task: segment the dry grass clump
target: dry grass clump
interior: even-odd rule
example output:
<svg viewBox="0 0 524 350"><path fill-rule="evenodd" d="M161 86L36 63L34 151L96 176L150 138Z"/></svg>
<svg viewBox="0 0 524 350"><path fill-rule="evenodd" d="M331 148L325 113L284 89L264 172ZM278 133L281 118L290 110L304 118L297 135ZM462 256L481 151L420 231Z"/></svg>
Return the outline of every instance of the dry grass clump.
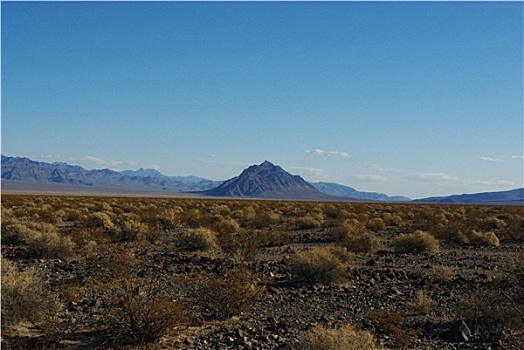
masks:
<svg viewBox="0 0 524 350"><path fill-rule="evenodd" d="M365 225L355 220L350 220L337 227L333 228L330 233L331 239L335 241L339 245L346 248L348 251L356 253L371 253L376 251L380 246L380 241L378 237L367 229Z"/></svg>
<svg viewBox="0 0 524 350"><path fill-rule="evenodd" d="M515 298L514 299L508 298L508 294L504 295L503 290L489 289L483 289L461 297L456 307L457 316L464 320L473 332L496 332L512 330L524 330L524 318L521 311L524 306L522 300Z"/></svg>
<svg viewBox="0 0 524 350"><path fill-rule="evenodd" d="M208 228L200 227L198 228L185 230L178 238L177 242L180 248L184 250L191 251L207 251L212 249L216 247L217 241L217 233Z"/></svg>
<svg viewBox="0 0 524 350"><path fill-rule="evenodd" d="M465 242L473 245L492 246L499 247L500 243L498 238L494 232L481 232L475 230L471 231L465 234L467 241Z"/></svg>
<svg viewBox="0 0 524 350"><path fill-rule="evenodd" d="M433 299L425 294L422 290L416 291L414 299L407 304L408 309L416 314L423 315L427 315L434 307L436 303Z"/></svg>
<svg viewBox="0 0 524 350"><path fill-rule="evenodd" d="M107 212L95 212L88 215L85 221L84 225L89 228L95 228L103 230L104 232L108 232L115 229L115 225L111 217Z"/></svg>
<svg viewBox="0 0 524 350"><path fill-rule="evenodd" d="M35 323L43 320L48 316L53 314L56 308L55 300L47 290L42 280L32 268L20 272L14 263L2 257L1 262L1 279L2 289L1 298L2 298L1 309L2 328L8 326L12 326L24 321Z"/></svg>
<svg viewBox="0 0 524 350"><path fill-rule="evenodd" d="M437 253L440 249L440 245L439 241L430 234L424 231L418 230L411 234L401 234L393 239L392 243L395 253Z"/></svg>
<svg viewBox="0 0 524 350"><path fill-rule="evenodd" d="M227 277L208 276L204 281L200 280L193 298L194 303L200 308L205 318L215 320L224 320L249 310L254 302L260 299L264 295L266 291L265 287L257 285L250 274L238 271L234 271L229 273Z"/></svg>
<svg viewBox="0 0 524 350"><path fill-rule="evenodd" d="M113 240L121 242L125 242L134 241L145 239L149 230L149 228L146 224L142 222L140 217L136 214L132 213L123 213L117 217L116 222L116 228L111 232L111 236Z"/></svg>
<svg viewBox="0 0 524 350"><path fill-rule="evenodd" d="M376 231L381 231L385 229L386 227L386 225L383 219L381 218L372 218L374 219L370 219L366 224L366 226L369 230Z"/></svg>
<svg viewBox="0 0 524 350"><path fill-rule="evenodd" d="M429 276L431 280L442 283L450 282L454 278L455 274L452 268L448 266L440 265L436 265L431 268Z"/></svg>
<svg viewBox="0 0 524 350"><path fill-rule="evenodd" d="M311 216L307 215L307 216L300 217L295 219L294 221L294 225L296 229L302 230L307 229L311 229L318 228L322 226L322 221Z"/></svg>
<svg viewBox="0 0 524 350"><path fill-rule="evenodd" d="M178 302L174 302L161 295L161 288L154 283L138 283L125 280L120 280L117 284L113 284L110 289L111 309L109 315L112 326L118 333L116 337L115 342L119 344L142 344L158 342L162 336L175 326L181 325L186 322L185 309L182 303Z"/></svg>
<svg viewBox="0 0 524 350"><path fill-rule="evenodd" d="M410 345L413 344L420 331L415 329L405 327L405 317L403 313L398 311L393 311L385 309L376 311L370 312L369 316L377 330L384 333L392 338L394 342L398 343L402 348L406 348Z"/></svg>
<svg viewBox="0 0 524 350"><path fill-rule="evenodd" d="M291 345L291 349L302 350L380 350L384 348L377 343L370 332L362 330L356 330L352 325L343 325L336 328L314 327L302 336L297 343Z"/></svg>
<svg viewBox="0 0 524 350"><path fill-rule="evenodd" d="M270 238L266 231L256 231L252 232L247 230L243 230L234 233L228 232L221 232L218 236L218 243L222 251L236 261L243 262L253 259L258 253L260 248L268 243Z"/></svg>
<svg viewBox="0 0 524 350"><path fill-rule="evenodd" d="M15 244L24 245L27 249L27 258L65 258L72 255L75 247L74 243L69 236L64 236L59 233L54 225L43 223L33 223L21 224L17 223L8 225L2 230L2 244Z"/></svg>
<svg viewBox="0 0 524 350"><path fill-rule="evenodd" d="M229 232L231 233L240 231L240 226L238 222L234 219L230 218L222 218L212 225L213 229L214 229L218 232Z"/></svg>
<svg viewBox="0 0 524 350"><path fill-rule="evenodd" d="M292 274L301 282L305 284L325 284L338 283L344 281L345 277L344 275L346 268L339 258L328 249L322 248L316 248L299 253L290 261L290 269Z"/></svg>

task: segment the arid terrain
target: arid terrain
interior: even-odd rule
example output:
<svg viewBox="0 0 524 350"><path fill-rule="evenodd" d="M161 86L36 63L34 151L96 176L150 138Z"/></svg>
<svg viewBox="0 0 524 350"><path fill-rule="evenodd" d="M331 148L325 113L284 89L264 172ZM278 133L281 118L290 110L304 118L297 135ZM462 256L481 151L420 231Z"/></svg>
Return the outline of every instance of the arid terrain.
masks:
<svg viewBox="0 0 524 350"><path fill-rule="evenodd" d="M504 206L326 202L179 198L157 198L51 195L2 195L2 349L451 349L524 349L524 212L522 206Z"/></svg>

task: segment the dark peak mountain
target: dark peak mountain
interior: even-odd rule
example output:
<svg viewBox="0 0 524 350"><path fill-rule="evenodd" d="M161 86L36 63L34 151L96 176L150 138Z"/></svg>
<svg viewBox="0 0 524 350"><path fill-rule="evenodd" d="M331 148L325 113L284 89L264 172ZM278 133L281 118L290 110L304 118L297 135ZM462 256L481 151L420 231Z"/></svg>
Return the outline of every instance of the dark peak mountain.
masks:
<svg viewBox="0 0 524 350"><path fill-rule="evenodd" d="M317 183L310 183L319 191L328 195L354 199L376 201L388 201L401 202L410 201L411 199L407 197L401 196L387 196L386 194L374 192L362 192L350 187L342 185L335 183L319 182Z"/></svg>
<svg viewBox="0 0 524 350"><path fill-rule="evenodd" d="M240 175L224 182L223 184L212 190L202 192L202 194L213 196L236 197L279 199L298 199L325 200L334 199L333 197L323 194L299 176L290 174L280 167L273 164L268 161L265 161L259 165L253 165L244 170Z"/></svg>

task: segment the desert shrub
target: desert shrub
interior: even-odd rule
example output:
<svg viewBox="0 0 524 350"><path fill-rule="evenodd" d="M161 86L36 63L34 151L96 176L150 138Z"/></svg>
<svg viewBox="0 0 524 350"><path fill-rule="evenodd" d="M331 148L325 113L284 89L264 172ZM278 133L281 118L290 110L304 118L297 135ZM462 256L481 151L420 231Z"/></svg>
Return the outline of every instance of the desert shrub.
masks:
<svg viewBox="0 0 524 350"><path fill-rule="evenodd" d="M44 283L34 269L27 269L24 271L19 271L16 265L12 262L2 257L1 262L1 273L2 297L1 309L2 327L15 325L21 322L25 321L34 323L42 320L53 313L56 309L55 300L47 290Z"/></svg>
<svg viewBox="0 0 524 350"><path fill-rule="evenodd" d="M152 282L147 283L139 283L126 280L120 280L117 284L113 284L110 289L110 305L112 305L109 315L112 325L118 333L115 340L118 343L128 343L141 344L157 342L165 333L175 326L180 325L185 323L185 309L182 303L171 301L160 293L161 289L158 285Z"/></svg>
<svg viewBox="0 0 524 350"><path fill-rule="evenodd" d="M381 218L373 218L366 223L366 227L370 230L375 231L380 231L385 229L386 227L386 225L383 219Z"/></svg>
<svg viewBox="0 0 524 350"><path fill-rule="evenodd" d="M356 253L372 253L376 251L380 246L380 240L375 234L370 232L368 232L358 235L349 235L343 240L338 243L344 246L348 251Z"/></svg>
<svg viewBox="0 0 524 350"><path fill-rule="evenodd" d="M427 315L434 307L436 303L433 299L425 294L421 289L415 292L415 296L413 300L407 303L407 308L416 314Z"/></svg>
<svg viewBox="0 0 524 350"><path fill-rule="evenodd" d="M103 283L107 283L116 280L121 280L130 279L135 272L135 268L139 263L138 259L132 252L124 251L115 251L105 246L103 247L99 247L96 254L88 255L88 261L92 268L95 279Z"/></svg>
<svg viewBox="0 0 524 350"><path fill-rule="evenodd" d="M115 221L115 227L111 233L111 238L116 241L122 242L135 241L143 239L147 234L149 227L141 221L140 217L136 214L130 213L124 213L119 215Z"/></svg>
<svg viewBox="0 0 524 350"><path fill-rule="evenodd" d="M378 237L367 229L364 224L361 223L356 220L351 220L345 222L337 227L331 229L328 234L329 238L340 246L345 247L348 251L356 253L371 253L377 250L380 246L380 241Z"/></svg>
<svg viewBox="0 0 524 350"><path fill-rule="evenodd" d="M213 249L216 245L217 239L217 233L208 228L201 227L193 229L191 228L184 231L179 237L177 241L178 245L184 250L191 251L205 251Z"/></svg>
<svg viewBox="0 0 524 350"><path fill-rule="evenodd" d="M493 289L483 289L468 294L461 297L456 307L456 315L464 320L473 332L495 332L519 329L521 331L524 327L524 318L521 311L524 306L520 300L508 298L501 290Z"/></svg>
<svg viewBox="0 0 524 350"><path fill-rule="evenodd" d="M393 239L392 244L395 252L400 253L422 253L426 252L431 253L435 253L439 252L440 245L438 240L428 233L424 231L418 230L412 234L401 234Z"/></svg>
<svg viewBox="0 0 524 350"><path fill-rule="evenodd" d="M493 230L505 228L508 224L504 220L499 218L495 216L488 216L481 221L480 225L483 229L488 230Z"/></svg>
<svg viewBox="0 0 524 350"><path fill-rule="evenodd" d="M371 333L363 330L356 330L352 325L344 325L337 328L327 328L318 326L311 329L300 337L297 343L291 345L290 349L303 350L379 350L384 348L375 342Z"/></svg>
<svg viewBox="0 0 524 350"><path fill-rule="evenodd" d="M25 224L15 223L2 227L2 233L1 238L2 244L26 244L30 242L41 234L37 229L43 225L29 224ZM49 227L49 228L54 230L54 227L46 224L45 227Z"/></svg>
<svg viewBox="0 0 524 350"><path fill-rule="evenodd" d="M339 225L330 229L328 233L328 237L331 241L338 242L342 241L349 236L356 236L364 234L369 232L364 224L360 223L359 221L355 219L345 221Z"/></svg>
<svg viewBox="0 0 524 350"><path fill-rule="evenodd" d="M440 282L442 283L449 282L453 279L455 274L452 268L448 266L440 265L436 265L431 268L429 276L433 281Z"/></svg>
<svg viewBox="0 0 524 350"><path fill-rule="evenodd" d="M240 230L240 226L236 220L231 218L223 218L214 224L213 223L213 228L218 232L231 232L229 233L237 232Z"/></svg>
<svg viewBox="0 0 524 350"><path fill-rule="evenodd" d="M474 230L467 233L466 232L467 243L474 245L493 246L499 247L500 243L498 237L496 236L494 232L481 232Z"/></svg>
<svg viewBox="0 0 524 350"><path fill-rule="evenodd" d="M69 236L64 236L55 231L51 231L46 233L42 233L30 240L27 245L28 253L29 257L38 258L63 258L70 257L73 253L75 245Z"/></svg>
<svg viewBox="0 0 524 350"><path fill-rule="evenodd" d="M292 274L301 282L305 284L328 284L341 282L344 280L345 266L338 257L332 254L328 249L320 248L316 248L297 254L290 262L290 269Z"/></svg>
<svg viewBox="0 0 524 350"><path fill-rule="evenodd" d="M306 229L312 229L321 227L322 225L321 221L312 217L313 216L303 216L305 217L300 217L295 219L294 221L294 225L297 229L301 230Z"/></svg>
<svg viewBox="0 0 524 350"><path fill-rule="evenodd" d="M265 288L256 284L250 274L238 271L234 271L229 273L227 277L209 276L204 280L198 282L197 290L193 296L193 301L202 311L205 318L216 320L223 320L249 310L254 302L262 297L265 293Z"/></svg>
<svg viewBox="0 0 524 350"><path fill-rule="evenodd" d="M96 228L101 229L107 232L112 230L116 227L115 226L110 215L108 213L104 212L95 212L89 215L88 215L85 222L85 226L91 228Z"/></svg>
<svg viewBox="0 0 524 350"><path fill-rule="evenodd" d="M352 263L355 259L355 253L348 251L345 247L337 246L332 246L330 247L329 248L329 252L344 264L348 264Z"/></svg>
<svg viewBox="0 0 524 350"><path fill-rule="evenodd" d="M496 274L494 278L495 284L499 286L504 288L511 287L524 287L524 253L517 257L504 264L496 267Z"/></svg>
<svg viewBox="0 0 524 350"><path fill-rule="evenodd" d="M405 326L405 317L403 313L398 311L393 311L385 309L370 312L369 316L376 329L391 337L393 341L401 345L405 348L414 342L420 331L415 329L409 328Z"/></svg>
<svg viewBox="0 0 524 350"><path fill-rule="evenodd" d="M242 230L239 232L234 233L226 232L221 232L218 236L218 243L222 251L235 260L239 262L247 261L253 259L258 254L259 248L268 243L269 239L267 232L263 231L264 232L258 231L250 232L246 230Z"/></svg>
<svg viewBox="0 0 524 350"><path fill-rule="evenodd" d="M281 214L269 211L264 212L260 213L253 212L252 217L250 214L250 220L252 225L256 228L266 228L280 224L283 220L282 216Z"/></svg>

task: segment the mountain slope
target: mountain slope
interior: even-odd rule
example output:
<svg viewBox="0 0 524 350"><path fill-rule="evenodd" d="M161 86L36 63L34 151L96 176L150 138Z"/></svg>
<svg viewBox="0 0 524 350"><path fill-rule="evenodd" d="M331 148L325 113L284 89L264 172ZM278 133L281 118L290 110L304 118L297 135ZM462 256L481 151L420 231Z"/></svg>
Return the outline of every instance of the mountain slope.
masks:
<svg viewBox="0 0 524 350"><path fill-rule="evenodd" d="M524 204L524 188L521 188L512 190L495 192L487 192L471 194L454 195L443 197L432 197L415 200L415 202L430 203L448 203L481 204Z"/></svg>
<svg viewBox="0 0 524 350"><path fill-rule="evenodd" d="M410 201L411 199L407 197L399 196L391 196L391 197L381 193L371 192L362 192L350 187L334 183L318 182L316 183L311 183L314 187L323 193L328 195L346 198L365 200L376 201L395 201L399 202Z"/></svg>
<svg viewBox="0 0 524 350"><path fill-rule="evenodd" d="M224 182L223 184L212 190L200 192L203 194L212 196L233 197L261 198L270 199L298 199L325 200L334 199L336 198L322 193L299 176L292 175L285 171L280 167L266 161L259 165L253 165L244 170L240 175Z"/></svg>

